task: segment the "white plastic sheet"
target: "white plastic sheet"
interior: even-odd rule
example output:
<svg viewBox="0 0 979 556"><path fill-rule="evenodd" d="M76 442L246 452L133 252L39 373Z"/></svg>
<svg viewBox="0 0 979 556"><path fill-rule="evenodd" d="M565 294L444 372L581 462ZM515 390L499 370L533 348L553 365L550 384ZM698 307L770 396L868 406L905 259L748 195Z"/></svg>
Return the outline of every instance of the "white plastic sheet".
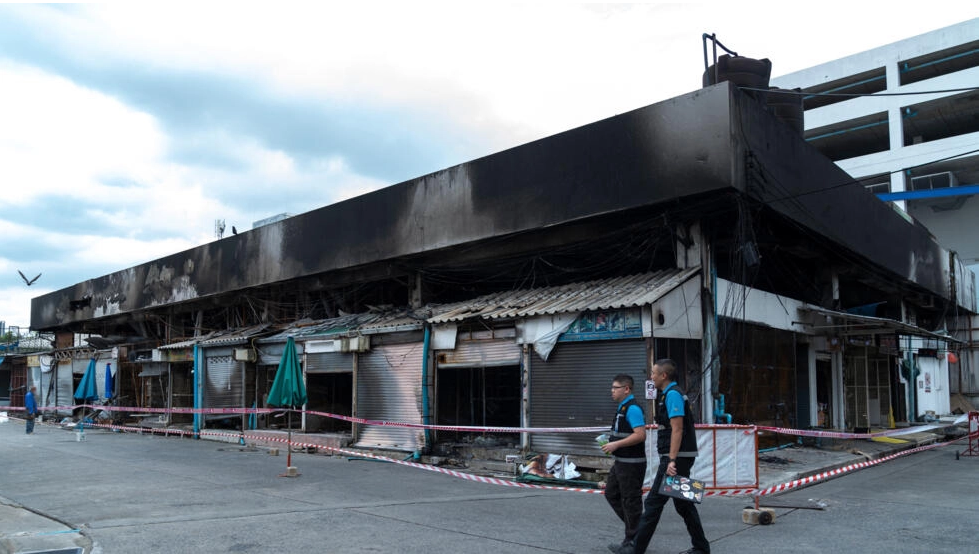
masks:
<svg viewBox="0 0 979 556"><path fill-rule="evenodd" d="M758 486L757 467L757 435L755 429L750 427L737 428L721 427L697 428L698 448L698 455L690 476L705 482L708 488L746 488ZM647 437L646 449L650 464L647 468L646 487L651 486L658 468L659 457L656 448L656 439L658 430L653 430Z"/></svg>

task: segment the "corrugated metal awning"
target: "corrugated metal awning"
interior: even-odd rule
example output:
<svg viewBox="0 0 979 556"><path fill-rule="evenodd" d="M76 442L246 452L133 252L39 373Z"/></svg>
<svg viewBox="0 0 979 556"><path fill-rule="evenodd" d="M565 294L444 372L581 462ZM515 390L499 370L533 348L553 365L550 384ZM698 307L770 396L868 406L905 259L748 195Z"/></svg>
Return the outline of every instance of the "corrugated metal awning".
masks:
<svg viewBox="0 0 979 556"><path fill-rule="evenodd" d="M215 331L206 335L176 342L160 346L156 349L164 350L183 349L192 347L202 341L218 335Z"/></svg>
<svg viewBox="0 0 979 556"><path fill-rule="evenodd" d="M205 340L198 342L203 347L210 347L226 345L232 345L245 343L252 338L266 331L271 326L268 322L254 326L247 327L224 332Z"/></svg>
<svg viewBox="0 0 979 556"><path fill-rule="evenodd" d="M230 330L212 332L207 335L180 341L157 347L161 350L184 349L199 345L203 347L211 347L225 345L232 345L245 343L252 338L266 331L271 325L267 323L258 325Z"/></svg>
<svg viewBox="0 0 979 556"><path fill-rule="evenodd" d="M833 334L842 336L893 333L930 338L934 338L950 342L963 343L962 341L943 333L930 331L908 323L886 318L861 315L827 309L816 306L806 305L799 308L799 310L837 319L841 322L823 325L812 325L814 329L833 330Z"/></svg>
<svg viewBox="0 0 979 556"><path fill-rule="evenodd" d="M487 295L471 300L438 307L428 323L443 323L477 317L488 319L514 318L553 314L643 306L654 302L699 273L700 267L685 269L670 269L636 275L582 282L543 288L518 290Z"/></svg>
<svg viewBox="0 0 979 556"><path fill-rule="evenodd" d="M357 331L362 334L375 334L417 330L422 329L426 319L430 317L432 313L431 308L420 308L418 309L405 309L379 314L375 314L373 319L358 326Z"/></svg>
<svg viewBox="0 0 979 556"><path fill-rule="evenodd" d="M402 308L382 309L375 311L346 315L333 318L313 321L307 320L295 322L282 331L258 340L257 343L262 344L284 343L290 335L297 341L328 339L332 337L349 336L360 334L376 334L421 329L427 317L431 315L431 308L412 309Z"/></svg>

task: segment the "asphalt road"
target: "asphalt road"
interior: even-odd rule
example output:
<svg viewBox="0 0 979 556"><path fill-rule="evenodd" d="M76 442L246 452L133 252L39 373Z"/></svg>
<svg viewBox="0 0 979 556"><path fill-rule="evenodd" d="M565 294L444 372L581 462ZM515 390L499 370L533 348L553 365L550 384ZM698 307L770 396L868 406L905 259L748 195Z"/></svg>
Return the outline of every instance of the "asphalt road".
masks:
<svg viewBox="0 0 979 556"><path fill-rule="evenodd" d="M601 495L488 485L395 464L297 453L291 457L302 476L283 479L287 456L216 442L89 430L86 440L78 443L73 432L39 426L34 436L24 435L22 422L0 423L0 496L78 528L91 538L96 553L606 553L606 545L621 538L621 527ZM717 553L974 553L979 542L979 457L955 458L960 444L908 456L768 500L780 504L812 505L813 499L826 506L824 510L776 508L776 523L765 526L744 525L741 513L751 499L710 497L700 507L708 537ZM681 519L668 508L648 552L677 553L690 547Z"/></svg>

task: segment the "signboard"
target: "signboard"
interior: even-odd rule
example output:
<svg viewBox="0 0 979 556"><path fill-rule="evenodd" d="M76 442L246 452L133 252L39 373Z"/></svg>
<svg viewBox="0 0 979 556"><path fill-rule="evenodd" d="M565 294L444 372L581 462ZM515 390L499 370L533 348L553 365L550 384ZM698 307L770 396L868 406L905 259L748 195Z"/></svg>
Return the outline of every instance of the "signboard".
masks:
<svg viewBox="0 0 979 556"><path fill-rule="evenodd" d="M896 335L886 334L877 335L878 345L878 351L883 354L896 355L899 353L898 346L898 340Z"/></svg>
<svg viewBox="0 0 979 556"><path fill-rule="evenodd" d="M193 350L192 346L187 348L160 350L154 350L154 356L158 354L159 362L167 362L171 363L184 362L193 362Z"/></svg>
<svg viewBox="0 0 979 556"><path fill-rule="evenodd" d="M559 338L559 341L579 341L632 338L643 338L640 309L636 308L631 309L583 312Z"/></svg>

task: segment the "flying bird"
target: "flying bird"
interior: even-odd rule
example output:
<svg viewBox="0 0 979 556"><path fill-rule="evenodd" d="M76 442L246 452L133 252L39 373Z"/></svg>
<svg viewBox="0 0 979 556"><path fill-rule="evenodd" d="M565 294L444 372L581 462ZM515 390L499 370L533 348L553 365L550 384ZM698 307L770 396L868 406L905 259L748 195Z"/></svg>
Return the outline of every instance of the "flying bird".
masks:
<svg viewBox="0 0 979 556"><path fill-rule="evenodd" d="M22 278L25 282L27 286L31 286L41 275L41 273L40 273L32 279L28 280L26 276L20 271L18 269L18 272Z"/></svg>

